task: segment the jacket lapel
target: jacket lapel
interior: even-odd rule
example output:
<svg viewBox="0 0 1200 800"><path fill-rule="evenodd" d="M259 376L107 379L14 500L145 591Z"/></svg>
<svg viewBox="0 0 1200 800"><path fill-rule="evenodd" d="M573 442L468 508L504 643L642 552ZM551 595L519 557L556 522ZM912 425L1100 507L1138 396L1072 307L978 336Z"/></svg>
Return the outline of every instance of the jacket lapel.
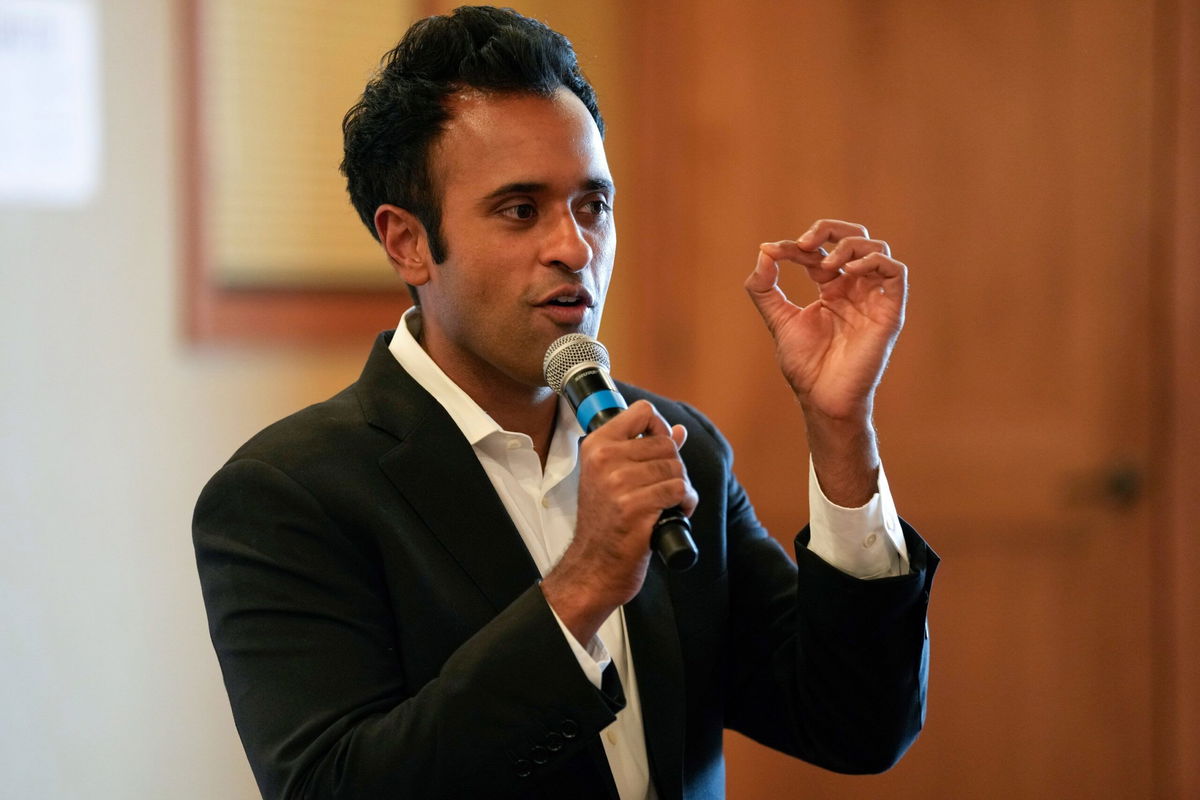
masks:
<svg viewBox="0 0 1200 800"><path fill-rule="evenodd" d="M399 444L379 459L381 469L430 530L473 581L498 613L541 577L530 554L469 443L444 409L398 365L387 348L390 334L380 334L356 387L367 421L400 439Z"/></svg>
<svg viewBox="0 0 1200 800"><path fill-rule="evenodd" d="M683 734L686 724L686 702L683 683L684 665L664 565L656 556L652 556L643 587L637 596L624 607L642 709L643 723L652 776L658 796L664 800L676 800L683 797Z"/></svg>

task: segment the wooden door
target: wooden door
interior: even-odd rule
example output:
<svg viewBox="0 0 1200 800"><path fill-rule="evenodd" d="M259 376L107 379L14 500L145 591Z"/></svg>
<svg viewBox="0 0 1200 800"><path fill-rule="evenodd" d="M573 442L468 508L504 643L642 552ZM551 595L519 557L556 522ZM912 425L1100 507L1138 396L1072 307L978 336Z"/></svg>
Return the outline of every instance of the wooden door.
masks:
<svg viewBox="0 0 1200 800"><path fill-rule="evenodd" d="M775 371L765 335L739 287L759 241L796 235L820 215L863 221L912 267L910 318L881 393L878 412L883 454L899 507L943 556L931 613L933 664L927 730L901 765L883 777L837 777L770 753L732 734L728 741L731 798L829 797L1147 797L1154 791L1156 705L1153 620L1155 547L1141 490L1151 437L1151 286L1156 225L1153 209L1155 23L1150 5L1132 1L726 3L692 0L625 5L623 86L636 100L620 102L609 140L631 160L618 164L619 275L604 323L622 376L691 400L712 415L737 448L739 472L766 523L785 542L803 519L804 441L793 402ZM809 293L800 277L789 284L799 297Z"/></svg>

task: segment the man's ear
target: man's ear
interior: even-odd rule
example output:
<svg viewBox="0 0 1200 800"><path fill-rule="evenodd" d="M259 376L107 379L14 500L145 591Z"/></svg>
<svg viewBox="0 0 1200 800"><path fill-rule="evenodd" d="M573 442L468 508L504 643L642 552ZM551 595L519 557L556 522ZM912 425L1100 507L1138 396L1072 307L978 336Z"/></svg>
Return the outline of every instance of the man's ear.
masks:
<svg viewBox="0 0 1200 800"><path fill-rule="evenodd" d="M384 204L377 208L374 219L377 234L393 268L404 282L412 286L420 286L429 281L432 261L427 233L423 225L411 212L394 205Z"/></svg>

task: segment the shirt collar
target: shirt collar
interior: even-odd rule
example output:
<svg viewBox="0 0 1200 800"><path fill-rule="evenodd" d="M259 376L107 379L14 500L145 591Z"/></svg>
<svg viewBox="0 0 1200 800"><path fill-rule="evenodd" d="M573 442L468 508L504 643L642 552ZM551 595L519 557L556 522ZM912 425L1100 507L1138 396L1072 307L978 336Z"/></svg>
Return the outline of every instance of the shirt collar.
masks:
<svg viewBox="0 0 1200 800"><path fill-rule="evenodd" d="M429 356L418 341L422 325L420 307L415 305L405 312L393 335L389 350L397 361L414 380L441 404L472 446L479 447L483 441L494 434L517 435L506 431L465 392L453 382ZM558 401L558 415L550 450L551 457L569 457L573 461L577 452L577 440L585 434L568 404L560 397Z"/></svg>

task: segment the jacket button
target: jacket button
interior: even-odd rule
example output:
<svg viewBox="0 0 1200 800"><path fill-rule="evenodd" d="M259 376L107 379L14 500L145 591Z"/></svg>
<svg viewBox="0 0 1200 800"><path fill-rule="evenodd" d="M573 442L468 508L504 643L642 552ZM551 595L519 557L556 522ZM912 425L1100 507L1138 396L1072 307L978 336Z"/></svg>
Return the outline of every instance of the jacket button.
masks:
<svg viewBox="0 0 1200 800"><path fill-rule="evenodd" d="M524 778L530 776L533 771L533 766L530 761L523 759L519 759L514 764L518 777Z"/></svg>
<svg viewBox="0 0 1200 800"><path fill-rule="evenodd" d="M563 748L563 737L561 734L552 731L546 736L545 743L545 748L551 752L557 752Z"/></svg>
<svg viewBox="0 0 1200 800"><path fill-rule="evenodd" d="M530 752L530 756L534 764L541 765L545 764L549 759L549 751L544 747L539 745L533 747Z"/></svg>
<svg viewBox="0 0 1200 800"><path fill-rule="evenodd" d="M578 726L576 722L570 719L568 719L563 721L560 727L560 730L563 736L567 739L574 739L578 734Z"/></svg>

